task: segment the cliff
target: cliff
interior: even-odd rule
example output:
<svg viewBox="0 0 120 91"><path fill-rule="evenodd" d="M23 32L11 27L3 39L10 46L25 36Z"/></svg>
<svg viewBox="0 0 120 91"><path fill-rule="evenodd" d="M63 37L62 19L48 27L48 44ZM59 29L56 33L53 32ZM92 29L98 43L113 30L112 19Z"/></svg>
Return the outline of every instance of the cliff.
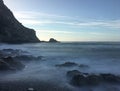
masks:
<svg viewBox="0 0 120 91"><path fill-rule="evenodd" d="M25 27L18 21L17 20L14 16L13 14L7 7L4 3L3 0L0 0L0 42L7 43L31 43L40 42L40 41L36 36L36 34L34 30L32 29L27 28Z"/></svg>

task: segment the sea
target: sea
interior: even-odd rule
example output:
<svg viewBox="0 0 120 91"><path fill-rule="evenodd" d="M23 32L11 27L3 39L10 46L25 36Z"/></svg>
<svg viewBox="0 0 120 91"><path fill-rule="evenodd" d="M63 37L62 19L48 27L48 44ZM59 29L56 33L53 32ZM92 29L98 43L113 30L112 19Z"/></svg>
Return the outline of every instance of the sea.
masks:
<svg viewBox="0 0 120 91"><path fill-rule="evenodd" d="M55 83L61 86L66 86L70 87L74 91L107 91L106 88L108 88L112 86L114 87L115 86L120 87L120 84L119 86L115 85L101 85L97 87L92 87L90 88L94 90L89 90L85 88L79 87L75 87L69 84L69 82L66 76L66 74L68 71L75 70L79 70L80 72L89 73L93 73L97 74L102 73L109 73L117 75L120 75L120 42L63 42L59 43L39 43L19 44L0 44L0 50L5 49L18 49L24 51L29 54L37 57L38 56L42 56L42 59L35 61L33 61L26 63L26 65L25 69L19 72L10 74L3 77L0 79L9 81L12 80L18 80L25 79L23 80L30 79L38 79L43 81L47 81ZM78 64L87 65L87 67L77 67L79 66L71 67L57 67L55 66L59 64L63 64L66 62L73 62Z"/></svg>

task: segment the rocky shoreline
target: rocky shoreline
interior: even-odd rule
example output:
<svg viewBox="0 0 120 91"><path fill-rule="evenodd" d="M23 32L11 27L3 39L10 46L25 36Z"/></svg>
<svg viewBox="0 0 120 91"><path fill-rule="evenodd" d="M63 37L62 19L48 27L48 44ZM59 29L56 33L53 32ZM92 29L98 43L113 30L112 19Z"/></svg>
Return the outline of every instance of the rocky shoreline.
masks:
<svg viewBox="0 0 120 91"><path fill-rule="evenodd" d="M68 84L74 87L95 86L93 87L98 86L103 83L110 84L115 84L119 85L120 83L120 76L108 73L102 73L98 74L92 73L87 73L81 72L78 70L70 70L66 72L66 79L68 80ZM21 71L25 68L26 64L24 63L29 63L31 61L37 61L42 59L42 56L35 57L29 54L28 52L16 49L2 49L4 50L0 50L0 71L1 73L8 72L9 75L9 72L14 72ZM0 91L74 91L69 88L65 86L66 87L61 87L54 83L45 82L38 80L32 79L23 79L25 80L9 81L0 81ZM64 68L77 67L88 68L90 67L84 64L78 64L74 62L66 62L62 64L56 64L55 67L59 69ZM120 91L119 88L118 90L114 90L116 91ZM17 88L18 86L19 88L19 89ZM92 91L91 89L90 91ZM33 90L30 90L31 89Z"/></svg>

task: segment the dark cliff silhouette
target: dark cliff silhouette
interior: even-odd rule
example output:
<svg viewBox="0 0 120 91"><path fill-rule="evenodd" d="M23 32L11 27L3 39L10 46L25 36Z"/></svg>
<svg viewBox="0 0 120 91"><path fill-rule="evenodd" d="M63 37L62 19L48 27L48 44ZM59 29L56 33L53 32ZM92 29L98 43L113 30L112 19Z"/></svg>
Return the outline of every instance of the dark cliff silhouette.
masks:
<svg viewBox="0 0 120 91"><path fill-rule="evenodd" d="M5 43L33 43L40 42L40 41L36 36L36 34L34 30L32 29L27 28L25 27L18 21L17 20L14 16L13 14L7 7L4 3L3 0L0 0L0 42Z"/></svg>

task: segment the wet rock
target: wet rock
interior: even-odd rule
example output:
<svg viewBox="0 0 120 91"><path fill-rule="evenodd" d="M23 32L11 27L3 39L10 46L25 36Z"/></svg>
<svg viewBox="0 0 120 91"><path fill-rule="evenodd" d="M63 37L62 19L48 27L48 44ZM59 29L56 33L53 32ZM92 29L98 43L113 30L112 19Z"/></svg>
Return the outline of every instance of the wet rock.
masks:
<svg viewBox="0 0 120 91"><path fill-rule="evenodd" d="M14 57L18 55L24 54L25 52L21 50L15 49L2 49L4 50L0 50L0 58L4 57L2 58L6 57L10 57L8 56ZM27 52L26 51L26 53L27 53Z"/></svg>
<svg viewBox="0 0 120 91"><path fill-rule="evenodd" d="M89 66L84 64L80 64L79 67L82 68L89 68Z"/></svg>
<svg viewBox="0 0 120 91"><path fill-rule="evenodd" d="M4 62L1 58L0 60L0 71L8 70L12 70L11 69L8 63Z"/></svg>
<svg viewBox="0 0 120 91"><path fill-rule="evenodd" d="M78 74L80 75L77 75L73 76L70 82L72 84L76 86L81 86L86 85L86 78L82 75Z"/></svg>
<svg viewBox="0 0 120 91"><path fill-rule="evenodd" d="M70 83L73 85L77 86L81 86L85 85L83 86L90 85L98 85L103 82L110 83L120 83L120 76L117 76L113 74L106 74L108 73L104 74L99 74L95 75L97 74L84 73L77 70L72 70L74 71L69 71L67 72L67 76L70 80Z"/></svg>
<svg viewBox="0 0 120 91"><path fill-rule="evenodd" d="M0 59L0 70L3 70L1 71L6 70L20 70L24 68L25 67L21 62L13 60L13 58L11 57L6 57L8 58L4 58Z"/></svg>
<svg viewBox="0 0 120 91"><path fill-rule="evenodd" d="M100 75L104 81L109 82L117 83L120 82L120 76L118 76L111 74L100 74Z"/></svg>
<svg viewBox="0 0 120 91"><path fill-rule="evenodd" d="M13 57L17 60L26 61L41 60L42 58L42 56L35 57L31 55L21 55Z"/></svg>
<svg viewBox="0 0 120 91"><path fill-rule="evenodd" d="M101 81L102 78L99 76L92 74L94 75L89 75L86 77L87 83L87 84L92 85L98 85Z"/></svg>
<svg viewBox="0 0 120 91"><path fill-rule="evenodd" d="M81 75L82 73L77 70L71 70L73 71L68 71L67 74L68 77L72 77L76 75Z"/></svg>
<svg viewBox="0 0 120 91"><path fill-rule="evenodd" d="M64 62L66 63L55 65L58 67L71 67L79 65L73 62Z"/></svg>

